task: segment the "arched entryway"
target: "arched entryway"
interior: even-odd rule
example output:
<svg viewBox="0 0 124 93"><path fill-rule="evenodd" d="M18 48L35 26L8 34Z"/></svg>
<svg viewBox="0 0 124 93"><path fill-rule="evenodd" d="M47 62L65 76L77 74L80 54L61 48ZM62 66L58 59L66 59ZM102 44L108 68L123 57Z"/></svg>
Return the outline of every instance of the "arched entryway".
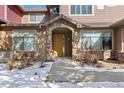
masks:
<svg viewBox="0 0 124 93"><path fill-rule="evenodd" d="M72 55L72 31L70 29L66 28L57 28L53 30L52 31L52 49L56 52L58 57L71 57Z"/></svg>

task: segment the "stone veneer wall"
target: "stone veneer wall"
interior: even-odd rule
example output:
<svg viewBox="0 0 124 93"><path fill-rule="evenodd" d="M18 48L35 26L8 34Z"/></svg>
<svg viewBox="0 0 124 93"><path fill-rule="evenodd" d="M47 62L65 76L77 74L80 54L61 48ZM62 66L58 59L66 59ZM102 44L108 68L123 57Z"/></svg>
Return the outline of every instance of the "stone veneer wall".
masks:
<svg viewBox="0 0 124 93"><path fill-rule="evenodd" d="M12 35L11 31L0 31L0 51L8 51L12 49Z"/></svg>
<svg viewBox="0 0 124 93"><path fill-rule="evenodd" d="M79 40L79 34L77 28L76 30L76 25L73 24L65 20L64 20L60 19L62 20L53 23L46 27L48 28L46 28L47 34L47 57L49 61L51 59L50 54L51 49L52 51L52 32L54 29L58 29L59 31L59 28L66 28L72 31L72 56L74 59L77 55L78 46Z"/></svg>
<svg viewBox="0 0 124 93"><path fill-rule="evenodd" d="M12 32L10 31L0 31L0 62L4 62L5 58L10 56L12 53Z"/></svg>
<svg viewBox="0 0 124 93"><path fill-rule="evenodd" d="M0 44L2 44L0 47L0 62L4 62L2 61L7 57L11 57L9 56L13 55L12 42L12 31L0 31ZM44 30L43 32L42 30L40 31L36 30L36 51L32 52L25 52L29 54L32 53L33 53L34 57L34 60L41 59L45 60L46 53L45 55L46 51L45 53L46 41L45 42L46 38L45 32L44 32L46 30L42 29ZM16 53L22 53L25 51L15 51L17 52L13 52Z"/></svg>
<svg viewBox="0 0 124 93"><path fill-rule="evenodd" d="M45 40L46 36L44 31L36 31L36 50L35 54L34 59L41 59L45 60L45 55L46 57L45 53L46 39Z"/></svg>

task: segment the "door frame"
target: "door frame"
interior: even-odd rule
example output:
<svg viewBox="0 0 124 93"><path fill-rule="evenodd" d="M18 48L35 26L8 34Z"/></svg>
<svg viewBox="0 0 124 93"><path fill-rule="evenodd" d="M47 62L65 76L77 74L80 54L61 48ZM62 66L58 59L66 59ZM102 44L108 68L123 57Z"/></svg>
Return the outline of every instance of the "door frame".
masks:
<svg viewBox="0 0 124 93"><path fill-rule="evenodd" d="M62 42L64 42L63 49L64 47L63 52L63 57L72 57L72 36L72 32L68 31L66 32L62 31L64 32L61 32L57 31L59 32L56 31L54 32L52 32L52 48L54 51L54 34L63 34L64 41ZM67 34L71 34L70 37L71 39L70 42L71 43L70 47L71 45L70 49L71 47L70 51L68 49L68 53L69 51L70 53L70 55L66 55L66 51L65 47L66 49L65 40L66 42L65 35Z"/></svg>

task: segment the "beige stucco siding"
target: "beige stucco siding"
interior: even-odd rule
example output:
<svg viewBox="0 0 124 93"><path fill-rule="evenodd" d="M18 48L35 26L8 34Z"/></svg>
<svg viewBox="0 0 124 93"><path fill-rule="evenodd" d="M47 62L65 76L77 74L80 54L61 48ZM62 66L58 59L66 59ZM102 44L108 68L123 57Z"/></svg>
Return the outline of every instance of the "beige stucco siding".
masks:
<svg viewBox="0 0 124 93"><path fill-rule="evenodd" d="M124 62L124 27L122 26L118 27L114 30L114 45L115 55L115 59L116 59L121 62Z"/></svg>
<svg viewBox="0 0 124 93"><path fill-rule="evenodd" d="M121 31L122 35L122 52L124 52L124 26L123 26Z"/></svg>
<svg viewBox="0 0 124 93"><path fill-rule="evenodd" d="M121 28L117 28L116 30L115 28L114 35L114 43L115 41L114 45L114 49L118 51L121 51L122 49L122 35Z"/></svg>
<svg viewBox="0 0 124 93"><path fill-rule="evenodd" d="M123 18L124 12L123 13L124 7L124 6L113 6L111 7L105 6L104 9L97 9L97 6L94 6L94 12L93 16L73 16L69 15L69 6L67 5L61 5L60 8L60 14L63 14L79 22L85 23L85 22L89 23L94 22L92 23L97 22L114 22L122 18Z"/></svg>
<svg viewBox="0 0 124 93"><path fill-rule="evenodd" d="M28 15L23 15L22 20L23 25L25 23L29 23L28 20Z"/></svg>

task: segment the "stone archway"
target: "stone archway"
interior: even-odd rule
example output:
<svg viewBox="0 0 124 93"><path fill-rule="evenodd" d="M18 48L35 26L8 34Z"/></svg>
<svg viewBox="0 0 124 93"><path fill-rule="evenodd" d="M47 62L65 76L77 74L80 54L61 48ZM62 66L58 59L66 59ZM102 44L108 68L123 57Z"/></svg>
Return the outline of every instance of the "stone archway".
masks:
<svg viewBox="0 0 124 93"><path fill-rule="evenodd" d="M51 24L47 26L46 30L47 38L46 36L47 42L46 43L47 57L48 61L50 59L50 55L49 55L51 51L53 49L53 45L52 41L53 43L52 32L53 32L57 29L64 29L62 28L69 30L67 31L71 32L71 36L72 42L71 41L72 47L71 51L71 55L74 59L77 55L77 51L79 46L79 32L74 24L68 22L64 20L59 20L55 22L54 22Z"/></svg>

